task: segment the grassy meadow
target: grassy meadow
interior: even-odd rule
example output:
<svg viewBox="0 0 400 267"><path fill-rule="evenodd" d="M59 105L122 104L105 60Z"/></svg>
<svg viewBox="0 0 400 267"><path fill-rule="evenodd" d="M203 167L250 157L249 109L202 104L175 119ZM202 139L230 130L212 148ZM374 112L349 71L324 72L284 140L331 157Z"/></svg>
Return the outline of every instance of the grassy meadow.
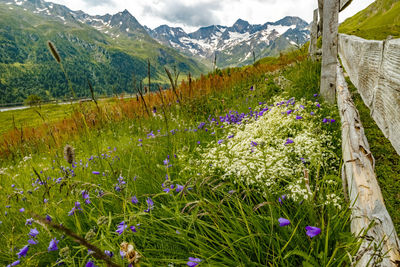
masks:
<svg viewBox="0 0 400 267"><path fill-rule="evenodd" d="M59 121L42 110L44 122L32 128L12 129L2 134L0 141L0 199L3 204L0 209L0 264L14 266L129 266L349 266L360 245L350 231L350 205L344 201L340 176L341 158L340 124L337 108L322 101L318 95L320 64L306 59L304 50L282 56L274 63L259 63L241 68L220 70L192 81L186 80L175 90L162 91L136 99L115 100L98 106L86 103L70 107L72 114Z"/></svg>

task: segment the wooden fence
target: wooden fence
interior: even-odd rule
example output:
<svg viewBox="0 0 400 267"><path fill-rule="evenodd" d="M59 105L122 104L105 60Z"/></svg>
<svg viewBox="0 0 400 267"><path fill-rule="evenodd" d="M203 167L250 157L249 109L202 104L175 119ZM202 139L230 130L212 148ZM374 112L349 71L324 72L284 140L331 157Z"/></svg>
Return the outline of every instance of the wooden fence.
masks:
<svg viewBox="0 0 400 267"><path fill-rule="evenodd" d="M362 244L354 260L359 267L372 266L398 266L400 258L400 243L391 218L385 206L383 197L374 171L375 163L357 110L353 102L345 80L341 68L337 66L337 101L342 124L342 144L343 162L342 177L345 194L348 192L351 203L352 214L351 219L351 229L354 234L362 238Z"/></svg>
<svg viewBox="0 0 400 267"><path fill-rule="evenodd" d="M338 13L344 9L353 1L349 0L318 0L318 12L314 10L314 18L311 30L310 55L313 60L318 53L316 46L318 36L322 36L322 60L320 93L327 102L334 103L336 94L342 125L342 142L343 162L342 177L345 196L350 200L352 212L351 223L351 231L362 240L361 246L351 266L400 266L400 242L389 214L386 209L382 195L374 170L374 159L369 147L359 115L353 102L341 69L338 65L338 53L351 80L360 93L366 105L370 108L372 116L384 134L391 142L396 150L400 155L400 39L381 41L368 41L354 36L338 35Z"/></svg>
<svg viewBox="0 0 400 267"><path fill-rule="evenodd" d="M364 102L370 109L371 115L383 133L390 141L397 152L400 156L400 39L387 40L383 41L365 40L359 37L339 34L339 53L342 63L352 82L358 90Z"/></svg>

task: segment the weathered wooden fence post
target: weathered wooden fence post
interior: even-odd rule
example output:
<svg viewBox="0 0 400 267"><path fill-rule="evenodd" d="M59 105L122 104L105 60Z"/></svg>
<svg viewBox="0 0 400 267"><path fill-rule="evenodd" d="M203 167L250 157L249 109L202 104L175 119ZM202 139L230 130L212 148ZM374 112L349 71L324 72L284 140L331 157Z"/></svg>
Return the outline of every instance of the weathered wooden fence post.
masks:
<svg viewBox="0 0 400 267"><path fill-rule="evenodd" d="M318 0L318 6L319 18L318 27L317 31L318 29L317 37L320 37L322 35L323 21L323 4L324 0Z"/></svg>
<svg viewBox="0 0 400 267"><path fill-rule="evenodd" d="M310 40L309 53L313 61L314 59L315 61L317 49L318 29L318 9L315 9L313 15L313 21L311 27L311 33Z"/></svg>
<svg viewBox="0 0 400 267"><path fill-rule="evenodd" d="M338 50L338 22L339 8L340 4L339 0L324 0L323 13L323 24L322 47L322 58L321 79L320 92L326 101L330 103L335 103L336 97L336 70L338 59L337 60Z"/></svg>

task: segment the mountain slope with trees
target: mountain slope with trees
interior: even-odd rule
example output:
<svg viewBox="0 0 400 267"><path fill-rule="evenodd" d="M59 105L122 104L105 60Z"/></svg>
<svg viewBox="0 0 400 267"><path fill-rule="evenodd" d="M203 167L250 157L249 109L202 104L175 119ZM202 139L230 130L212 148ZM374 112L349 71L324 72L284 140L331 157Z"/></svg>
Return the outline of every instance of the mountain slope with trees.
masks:
<svg viewBox="0 0 400 267"><path fill-rule="evenodd" d="M161 84L167 84L167 78L164 70L164 66L171 68L175 66L182 73L190 72L196 76L205 70L204 66L196 61L183 56L174 50L160 44L150 37L144 29L128 11L120 12L114 15L98 16L92 17L80 11L74 12L63 6L42 1L27 0L19 5L15 2L0 1L0 88L3 93L0 96L0 103L9 103L22 102L31 94L39 95L43 100L66 98L71 96L65 76L47 48L47 41L53 42L61 56L66 72L78 97L82 97L90 95L88 80L92 83L97 95L108 95L125 92L130 93L135 91L133 87L133 73L136 77L136 81L144 80L147 75L147 59L151 64L150 70L153 82Z"/></svg>

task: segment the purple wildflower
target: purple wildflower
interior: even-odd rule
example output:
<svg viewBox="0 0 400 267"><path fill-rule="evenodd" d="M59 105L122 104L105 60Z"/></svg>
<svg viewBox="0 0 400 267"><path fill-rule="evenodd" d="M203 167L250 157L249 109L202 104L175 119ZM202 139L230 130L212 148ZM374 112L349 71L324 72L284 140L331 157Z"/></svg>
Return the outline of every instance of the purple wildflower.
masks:
<svg viewBox="0 0 400 267"><path fill-rule="evenodd" d="M189 257L189 262L188 260L187 265L190 267L194 267L198 265L201 261L201 259L197 258Z"/></svg>
<svg viewBox="0 0 400 267"><path fill-rule="evenodd" d="M20 250L17 254L18 256L18 258L25 257L29 249L29 245L27 245L22 248Z"/></svg>
<svg viewBox="0 0 400 267"><path fill-rule="evenodd" d="M104 252L107 256L112 257L113 257L114 253L110 251L106 250Z"/></svg>
<svg viewBox="0 0 400 267"><path fill-rule="evenodd" d="M258 143L253 141L251 141L251 146L254 147L258 145Z"/></svg>
<svg viewBox="0 0 400 267"><path fill-rule="evenodd" d="M311 238L312 238L320 234L321 233L321 229L317 227L310 226L306 226L305 228L307 232L305 233Z"/></svg>
<svg viewBox="0 0 400 267"><path fill-rule="evenodd" d="M184 186L177 184L176 187L176 192L179 192L183 190L184 188Z"/></svg>
<svg viewBox="0 0 400 267"><path fill-rule="evenodd" d="M326 119L325 117L322 121L323 123L327 123L328 121L327 117Z"/></svg>
<svg viewBox="0 0 400 267"><path fill-rule="evenodd" d="M294 143L294 141L288 138L285 144L283 145L287 146L286 145Z"/></svg>
<svg viewBox="0 0 400 267"><path fill-rule="evenodd" d="M317 97L318 97L318 94L315 94L312 96Z"/></svg>
<svg viewBox="0 0 400 267"><path fill-rule="evenodd" d="M222 142L225 140L221 139L219 141L218 139L218 144L224 143Z"/></svg>
<svg viewBox="0 0 400 267"><path fill-rule="evenodd" d="M89 195L89 193L85 190L84 190L80 193L82 194L82 198L83 198L86 204L90 204L91 202L89 198L90 198Z"/></svg>
<svg viewBox="0 0 400 267"><path fill-rule="evenodd" d="M230 139L234 137L234 135L230 135L229 134L228 139Z"/></svg>
<svg viewBox="0 0 400 267"><path fill-rule="evenodd" d="M24 210L26 209L22 208L18 210L20 211L18 212L22 212L21 213L26 211Z"/></svg>
<svg viewBox="0 0 400 267"><path fill-rule="evenodd" d="M297 120L303 119L303 117L302 116L298 116L297 114L296 119Z"/></svg>
<svg viewBox="0 0 400 267"><path fill-rule="evenodd" d="M35 245L39 243L37 241L33 239L29 239L28 242L30 245Z"/></svg>
<svg viewBox="0 0 400 267"><path fill-rule="evenodd" d="M131 231L135 233L136 231L137 233L136 227L135 226L131 226L129 227Z"/></svg>
<svg viewBox="0 0 400 267"><path fill-rule="evenodd" d="M34 219L32 218L28 219L26 219L26 221L25 225L32 225L32 224L34 221Z"/></svg>
<svg viewBox="0 0 400 267"><path fill-rule="evenodd" d="M52 220L51 216L50 215L46 215L46 220L51 222Z"/></svg>
<svg viewBox="0 0 400 267"><path fill-rule="evenodd" d="M95 262L90 261L89 260L85 266L86 267L95 267L97 266L93 263Z"/></svg>
<svg viewBox="0 0 400 267"><path fill-rule="evenodd" d="M310 115L315 115L315 112L311 111L313 112L310 112Z"/></svg>
<svg viewBox="0 0 400 267"><path fill-rule="evenodd" d="M337 120L333 119L332 119L331 118L330 123L333 123Z"/></svg>
<svg viewBox="0 0 400 267"><path fill-rule="evenodd" d="M139 202L136 196L137 195L133 196L131 199L131 201L133 204L137 204Z"/></svg>
<svg viewBox="0 0 400 267"><path fill-rule="evenodd" d="M168 188L164 188L163 191L167 193L170 193L170 188L166 187Z"/></svg>
<svg viewBox="0 0 400 267"><path fill-rule="evenodd" d="M316 104L316 105L319 109L321 107L319 103Z"/></svg>
<svg viewBox="0 0 400 267"><path fill-rule="evenodd" d="M148 206L148 210L147 208L144 212L148 212L154 208L154 204L153 200L149 197L146 201Z"/></svg>
<svg viewBox="0 0 400 267"><path fill-rule="evenodd" d="M279 218L278 220L280 224L279 226L282 227L286 226L291 224L289 220L284 218Z"/></svg>
<svg viewBox="0 0 400 267"><path fill-rule="evenodd" d="M74 214L75 214L75 212L79 210L80 211L82 211L80 204L80 202L75 202L75 206L70 210L72 211L69 211L68 216L70 216Z"/></svg>
<svg viewBox="0 0 400 267"><path fill-rule="evenodd" d="M286 195L282 195L282 196L278 198L279 203L282 204L285 199L286 199Z"/></svg>
<svg viewBox="0 0 400 267"><path fill-rule="evenodd" d="M51 252L49 251L54 251L58 250L58 249L57 245L59 241L55 238L51 240L49 244L48 251Z"/></svg>
<svg viewBox="0 0 400 267"><path fill-rule="evenodd" d="M44 203L48 203L48 200L46 199L43 200Z"/></svg>
<svg viewBox="0 0 400 267"><path fill-rule="evenodd" d="M15 261L12 263L6 266L8 267L15 266L20 264L20 260L16 260L18 261Z"/></svg>
<svg viewBox="0 0 400 267"><path fill-rule="evenodd" d="M99 175L101 173L98 171L92 171L92 174Z"/></svg>
<svg viewBox="0 0 400 267"><path fill-rule="evenodd" d="M128 226L126 225L124 221L122 221L117 227L116 233L117 232L120 236Z"/></svg>
<svg viewBox="0 0 400 267"><path fill-rule="evenodd" d="M33 238L35 238L39 233L39 231L35 228L33 229L31 229L29 233L29 235Z"/></svg>
<svg viewBox="0 0 400 267"><path fill-rule="evenodd" d="M125 253L125 252L120 250L120 255L122 259L124 258L126 254Z"/></svg>

